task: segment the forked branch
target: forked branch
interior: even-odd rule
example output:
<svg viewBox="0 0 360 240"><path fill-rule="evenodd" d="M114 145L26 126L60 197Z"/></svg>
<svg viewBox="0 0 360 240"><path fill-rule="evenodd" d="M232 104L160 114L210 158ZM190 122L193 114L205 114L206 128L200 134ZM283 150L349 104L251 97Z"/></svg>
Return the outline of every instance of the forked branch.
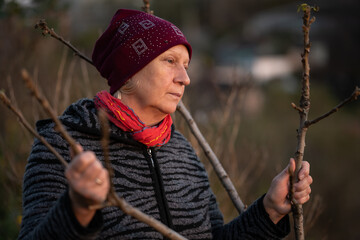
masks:
<svg viewBox="0 0 360 240"><path fill-rule="evenodd" d="M305 139L308 128L306 125L310 108L310 71L309 60L310 46L309 33L311 24L315 21L315 17L311 18L311 11L312 7L306 4L302 4L301 8L303 12L303 25L302 27L304 35L304 51L301 56L302 56L303 73L301 95L300 102L300 106L298 107L294 104L291 105L298 110L300 119L300 125L297 131L297 136L298 142L296 151L295 155L295 159L296 167L295 172L290 172L290 198L292 205L293 218L294 220L295 238L298 240L305 240L304 228L304 224L303 209L301 204L297 203L294 197L294 192L293 187L294 183L299 181L298 174L301 168L304 154L305 144Z"/></svg>
<svg viewBox="0 0 360 240"><path fill-rule="evenodd" d="M300 125L297 131L297 135L298 143L295 155L296 168L295 172L291 172L290 185L290 197L292 204L292 208L294 221L295 237L297 240L301 240L305 239L304 228L304 221L302 205L297 203L294 198L293 186L298 180L298 176L302 163L304 155L306 133L309 127L336 112L346 104L356 100L360 94L360 90L357 86L353 93L346 99L328 112L313 120L309 121L308 118L310 107L310 73L309 56L311 44L310 43L309 33L311 24L315 21L315 17L311 17L311 10L318 11L319 7L313 7L306 4L301 4L298 10L303 10L303 24L302 28L304 36L304 50L301 56L302 56L303 73L301 95L299 107L292 103L292 107L298 111L300 119Z"/></svg>

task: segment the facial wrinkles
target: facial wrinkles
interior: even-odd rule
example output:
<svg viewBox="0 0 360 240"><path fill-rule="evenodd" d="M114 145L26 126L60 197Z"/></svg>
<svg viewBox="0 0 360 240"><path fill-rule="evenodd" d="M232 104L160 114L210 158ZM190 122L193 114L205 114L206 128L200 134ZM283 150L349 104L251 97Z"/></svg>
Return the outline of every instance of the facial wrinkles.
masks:
<svg viewBox="0 0 360 240"><path fill-rule="evenodd" d="M174 111L177 103L180 99L176 100L176 95L179 94L181 98L184 92L185 86L189 84L189 79L186 70L189 60L187 49L183 46L177 47L169 50L160 55L147 65L139 72L133 76L134 80L138 80L139 82L138 88L132 96L127 96L131 98L124 99L134 110L138 114L145 118L157 115L161 115L158 120L161 120L161 116L166 113L170 113Z"/></svg>

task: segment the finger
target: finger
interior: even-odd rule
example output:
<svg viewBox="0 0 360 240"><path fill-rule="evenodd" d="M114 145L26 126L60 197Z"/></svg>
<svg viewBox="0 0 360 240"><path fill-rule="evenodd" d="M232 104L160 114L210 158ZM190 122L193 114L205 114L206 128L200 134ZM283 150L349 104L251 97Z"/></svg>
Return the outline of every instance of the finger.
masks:
<svg viewBox="0 0 360 240"><path fill-rule="evenodd" d="M77 148L79 152L83 152L83 147L79 144L77 142L76 147ZM73 148L70 148L70 154L71 158L74 158L76 155L73 150Z"/></svg>
<svg viewBox="0 0 360 240"><path fill-rule="evenodd" d="M77 175L77 178L73 178L69 180L70 188L79 195L83 197L87 202L90 201L100 202L106 199L107 194L109 187L109 181L107 173L107 170L103 168L101 163L97 159L85 169L82 173Z"/></svg>
<svg viewBox="0 0 360 240"><path fill-rule="evenodd" d="M109 174L107 170L104 167L100 172L98 176L96 178L100 180L101 182L102 183L97 185L101 186L105 186L105 190L107 188L109 188L110 184Z"/></svg>
<svg viewBox="0 0 360 240"><path fill-rule="evenodd" d="M101 203L105 201L107 197L110 187L109 177L108 172L106 169L102 168L98 173L95 178L92 179L87 182L88 189L89 190L84 192L84 196L89 199L91 199L97 203ZM96 180L97 179L101 182L97 182Z"/></svg>
<svg viewBox="0 0 360 240"><path fill-rule="evenodd" d="M296 203L300 204L304 204L309 201L310 197L310 195L305 195L304 197L300 198L296 198Z"/></svg>
<svg viewBox="0 0 360 240"><path fill-rule="evenodd" d="M103 182L99 185L100 184L96 184L98 189L99 189L98 195L98 199L100 202L104 202L106 200L110 187L109 175L107 170L106 169L102 169L102 170L98 176L96 177L102 181Z"/></svg>
<svg viewBox="0 0 360 240"><path fill-rule="evenodd" d="M308 174L309 176L310 170L310 165L307 161L303 161L302 164L302 166L299 172L298 179L299 177L299 181L300 180L304 179Z"/></svg>
<svg viewBox="0 0 360 240"><path fill-rule="evenodd" d="M311 191L311 187L309 185L307 188L301 191L297 192L294 193L294 198L298 201L303 198L309 195L310 195Z"/></svg>
<svg viewBox="0 0 360 240"><path fill-rule="evenodd" d="M296 168L295 164L295 160L292 158L291 157L289 163L288 168L288 172L291 176L295 171L295 167Z"/></svg>
<svg viewBox="0 0 360 240"><path fill-rule="evenodd" d="M104 169L100 161L96 160L97 161L94 161L90 164L88 166L83 172L82 174L82 178L86 181L88 181L92 183L96 184L96 178L98 178L98 177L103 169Z"/></svg>
<svg viewBox="0 0 360 240"><path fill-rule="evenodd" d="M295 191L299 192L304 190L309 186L312 184L313 180L311 176L307 176L307 177L300 181L294 184L294 191Z"/></svg>
<svg viewBox="0 0 360 240"><path fill-rule="evenodd" d="M76 174L80 174L81 175L87 168L90 165L94 162L96 161L96 157L94 153L89 151L85 151L87 152L84 152L75 157L70 163L67 169L70 173Z"/></svg>

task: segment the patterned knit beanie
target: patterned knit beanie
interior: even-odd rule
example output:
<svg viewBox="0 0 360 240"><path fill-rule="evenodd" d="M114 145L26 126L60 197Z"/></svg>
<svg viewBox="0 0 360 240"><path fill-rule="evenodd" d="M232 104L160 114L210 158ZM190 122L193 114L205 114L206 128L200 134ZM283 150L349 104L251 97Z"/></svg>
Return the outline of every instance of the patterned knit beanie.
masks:
<svg viewBox="0 0 360 240"><path fill-rule="evenodd" d="M115 14L106 30L97 41L93 50L92 59L95 66L103 77L107 79L111 94L117 91L130 78L155 58L170 48L177 45L182 44L186 46L188 50L190 59L192 54L192 48L181 31L176 26L169 22L158 17L140 11L134 10L120 9Z"/></svg>

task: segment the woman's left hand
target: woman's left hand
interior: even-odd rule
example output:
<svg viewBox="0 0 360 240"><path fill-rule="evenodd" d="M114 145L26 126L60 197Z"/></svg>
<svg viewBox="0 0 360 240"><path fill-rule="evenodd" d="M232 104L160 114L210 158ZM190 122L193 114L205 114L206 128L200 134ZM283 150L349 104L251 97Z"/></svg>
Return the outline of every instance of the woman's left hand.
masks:
<svg viewBox="0 0 360 240"><path fill-rule="evenodd" d="M265 209L269 215L271 220L276 224L283 217L291 211L291 204L288 198L290 181L289 167L294 173L295 169L295 160L291 158L288 166L279 174L273 179L270 187L267 193L264 198L263 202ZM303 204L307 202L310 198L311 189L310 185L313 181L312 177L309 175L310 171L310 165L307 161L303 161L302 166L299 172L299 182L293 184L294 192L294 198L296 203Z"/></svg>

